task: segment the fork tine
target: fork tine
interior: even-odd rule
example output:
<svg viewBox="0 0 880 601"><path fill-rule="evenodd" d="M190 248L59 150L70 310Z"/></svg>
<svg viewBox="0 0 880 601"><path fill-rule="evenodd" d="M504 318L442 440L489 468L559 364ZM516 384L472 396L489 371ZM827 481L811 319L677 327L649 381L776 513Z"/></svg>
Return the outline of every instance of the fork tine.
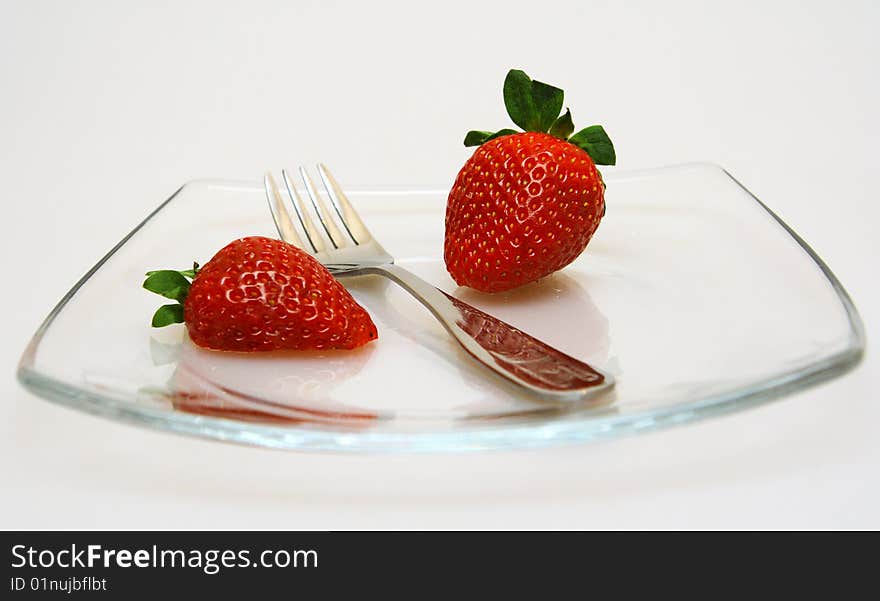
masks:
<svg viewBox="0 0 880 601"><path fill-rule="evenodd" d="M305 249L303 243L295 229L289 214L286 208L285 203L280 194L275 180L271 173L267 172L264 177L264 187L270 210L278 232L282 240L297 247Z"/></svg>
<svg viewBox="0 0 880 601"><path fill-rule="evenodd" d="M299 166L299 172L313 206L326 233L335 248L340 248L348 245L338 228L333 217L328 210L325 203L318 193L312 180L303 166Z"/></svg>
<svg viewBox="0 0 880 601"><path fill-rule="evenodd" d="M314 252L321 252L325 250L326 246L323 241L319 232L311 219L303 201L300 195L292 183L286 170L282 168L282 176L290 201L294 208L308 240Z"/></svg>
<svg viewBox="0 0 880 601"><path fill-rule="evenodd" d="M373 240L371 234L345 195L336 179L324 164L320 163L316 166L320 176L330 198L346 229L357 245Z"/></svg>

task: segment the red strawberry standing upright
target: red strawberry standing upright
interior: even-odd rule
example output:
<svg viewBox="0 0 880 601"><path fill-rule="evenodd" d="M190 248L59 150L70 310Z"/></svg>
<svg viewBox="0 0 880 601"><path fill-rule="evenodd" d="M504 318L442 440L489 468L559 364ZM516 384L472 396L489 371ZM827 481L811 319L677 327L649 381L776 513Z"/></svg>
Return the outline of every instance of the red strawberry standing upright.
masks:
<svg viewBox="0 0 880 601"><path fill-rule="evenodd" d="M254 351L350 349L363 345L377 338L377 330L369 315L321 263L303 251L282 241L256 236L235 240L222 249L203 267L185 271L157 271L148 273L144 288L177 302L159 307L151 323L155 328L185 321L191 339L198 346L216 350L249 352Z"/></svg>
<svg viewBox="0 0 880 601"><path fill-rule="evenodd" d="M605 211L604 186L596 164L613 165L616 161L613 145L602 127L597 124L575 133L569 109L560 115L563 104L563 90L531 79L522 71L510 70L504 83L504 100L509 116L524 132L508 129L495 132L469 131L465 138L465 146L480 146L460 171L449 194L446 214L444 256L447 269L456 283L487 292L500 292L534 281L566 266L582 253L596 230Z"/></svg>

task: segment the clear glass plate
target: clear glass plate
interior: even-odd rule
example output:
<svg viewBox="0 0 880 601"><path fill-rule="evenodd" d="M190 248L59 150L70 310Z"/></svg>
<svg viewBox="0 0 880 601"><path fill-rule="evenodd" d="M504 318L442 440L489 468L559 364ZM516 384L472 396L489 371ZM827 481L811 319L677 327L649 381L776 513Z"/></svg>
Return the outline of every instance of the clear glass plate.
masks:
<svg viewBox="0 0 880 601"><path fill-rule="evenodd" d="M442 262L445 191L350 192L350 197L375 235L403 265L456 296L615 376L617 385L596 399L556 406L524 395L471 361L423 307L388 280L373 276L343 281L371 313L379 329L379 341L354 352L237 354L204 351L189 343L182 325L154 331L148 323L159 299L141 288L144 272L157 268L186 268L194 259L204 261L230 240L245 235L275 235L260 183L188 182L106 255L60 302L39 329L22 357L18 378L39 396L80 410L151 427L232 442L311 451L396 452L479 450L579 442L683 423L756 405L843 373L860 361L865 341L860 317L839 281L801 238L719 166L696 164L608 175L607 214L585 254L561 272L513 292L490 296L455 287Z"/></svg>

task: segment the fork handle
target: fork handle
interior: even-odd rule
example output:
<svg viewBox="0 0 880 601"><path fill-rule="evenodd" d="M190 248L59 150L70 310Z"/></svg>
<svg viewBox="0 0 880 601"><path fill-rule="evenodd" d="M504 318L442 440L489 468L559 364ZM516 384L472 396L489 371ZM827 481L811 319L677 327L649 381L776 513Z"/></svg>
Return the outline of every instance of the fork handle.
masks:
<svg viewBox="0 0 880 601"><path fill-rule="evenodd" d="M404 288L430 310L468 354L497 374L532 393L547 399L566 401L576 400L613 384L611 376L550 346L512 326L444 292L402 267L392 264L366 268L364 271L386 276Z"/></svg>

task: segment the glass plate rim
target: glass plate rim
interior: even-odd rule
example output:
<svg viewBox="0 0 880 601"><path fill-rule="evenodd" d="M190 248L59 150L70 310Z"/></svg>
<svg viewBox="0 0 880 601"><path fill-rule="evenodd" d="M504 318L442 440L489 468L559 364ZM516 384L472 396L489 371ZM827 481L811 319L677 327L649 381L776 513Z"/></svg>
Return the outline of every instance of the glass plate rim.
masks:
<svg viewBox="0 0 880 601"><path fill-rule="evenodd" d="M654 175L664 171L692 168L709 168L721 172L740 188L791 236L820 270L834 291L846 314L850 331L848 348L813 363L783 372L734 391L620 416L596 416L585 413L583 418L550 420L538 423L473 426L464 431L440 432L354 432L313 429L306 426L271 426L177 412L173 413L145 406L132 407L127 399L86 390L39 372L34 366L37 350L44 335L58 315L88 280L139 231L187 188L194 185L254 185L254 183L217 179L198 179L187 181L152 211L87 271L57 303L32 336L19 361L16 377L26 389L38 396L61 405L122 422L213 440L280 449L325 452L414 453L495 450L579 443L655 430L739 411L769 402L842 375L853 369L863 358L866 336L862 320L849 294L825 262L805 240L724 167L711 162L689 162L607 174L607 180L628 179ZM365 189L356 192L379 193L379 189ZM404 189L390 189L381 193L399 193ZM414 191L436 192L427 188Z"/></svg>

